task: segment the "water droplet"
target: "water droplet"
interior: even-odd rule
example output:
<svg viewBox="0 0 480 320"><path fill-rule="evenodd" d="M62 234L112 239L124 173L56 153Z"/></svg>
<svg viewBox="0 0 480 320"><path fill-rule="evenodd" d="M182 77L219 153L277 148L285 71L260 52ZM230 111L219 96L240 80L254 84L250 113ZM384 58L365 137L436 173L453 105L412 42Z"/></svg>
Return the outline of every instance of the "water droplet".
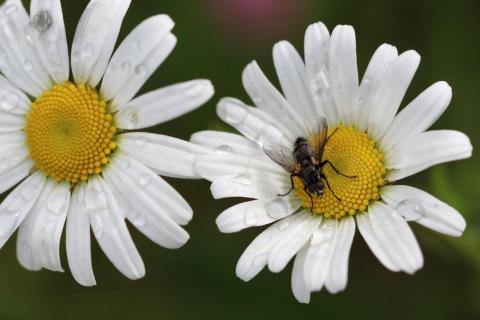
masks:
<svg viewBox="0 0 480 320"><path fill-rule="evenodd" d="M0 162L0 171L2 171L7 170L10 166L10 161L7 159L1 159Z"/></svg>
<svg viewBox="0 0 480 320"><path fill-rule="evenodd" d="M228 145L221 145L216 148L216 153L219 154L229 154L234 153L234 148Z"/></svg>
<svg viewBox="0 0 480 320"><path fill-rule="evenodd" d="M131 165L131 161L127 159L123 159L120 161L120 165L121 169L125 169L124 170L130 167Z"/></svg>
<svg viewBox="0 0 480 320"><path fill-rule="evenodd" d="M288 207L286 203L283 199L276 199L267 205L267 214L273 219L278 219L283 217L287 214L288 210Z"/></svg>
<svg viewBox="0 0 480 320"><path fill-rule="evenodd" d="M129 108L127 108L122 114L121 118L124 118L126 122L124 125L128 128L125 129L134 129L138 121L138 114L136 109L132 107Z"/></svg>
<svg viewBox="0 0 480 320"><path fill-rule="evenodd" d="M287 228L291 225L290 224L288 221L284 220L279 223L278 228L281 231L285 231L283 230L289 229Z"/></svg>
<svg viewBox="0 0 480 320"><path fill-rule="evenodd" d="M138 146L143 147L148 144L148 140L147 138L142 136L143 137L138 137L135 141Z"/></svg>
<svg viewBox="0 0 480 320"><path fill-rule="evenodd" d="M423 214L423 209L421 201L420 201L416 199L404 199L399 203L395 209L396 213L397 213L402 216L408 221L416 221L422 218Z"/></svg>
<svg viewBox="0 0 480 320"><path fill-rule="evenodd" d="M142 77L146 76L147 72L146 68L144 64L140 64L136 66L134 71L137 76L142 76Z"/></svg>
<svg viewBox="0 0 480 320"><path fill-rule="evenodd" d="M266 254L259 254L261 255L257 255L253 260L253 264L255 267L259 267L265 265L268 259L268 255Z"/></svg>
<svg viewBox="0 0 480 320"><path fill-rule="evenodd" d="M77 50L73 52L72 55L72 60L76 61L79 60L80 56L80 52Z"/></svg>
<svg viewBox="0 0 480 320"><path fill-rule="evenodd" d="M201 94L203 92L204 88L203 84L201 83L194 83L185 88L184 93L189 96L197 96Z"/></svg>
<svg viewBox="0 0 480 320"><path fill-rule="evenodd" d="M146 174L144 175L143 175L139 178L138 183L141 186L145 187L151 184L152 178L150 175Z"/></svg>
<svg viewBox="0 0 480 320"><path fill-rule="evenodd" d="M86 44L83 48L82 52L82 56L85 58L89 58L88 57L92 56L93 52L93 46L90 44Z"/></svg>
<svg viewBox="0 0 480 320"><path fill-rule="evenodd" d="M131 64L128 62L126 61L121 64L121 68L125 73L129 73L131 69Z"/></svg>
<svg viewBox="0 0 480 320"><path fill-rule="evenodd" d="M11 5L6 6L4 10L4 12L6 15L10 15L16 12L18 8L16 5L13 4L9 4Z"/></svg>
<svg viewBox="0 0 480 320"><path fill-rule="evenodd" d="M235 179L237 183L246 186L251 186L253 183L251 176L248 174L240 174L236 176Z"/></svg>
<svg viewBox="0 0 480 320"><path fill-rule="evenodd" d="M257 219L257 214L254 210L250 210L246 212L244 218L244 222L247 227L253 226L257 223L258 217Z"/></svg>
<svg viewBox="0 0 480 320"><path fill-rule="evenodd" d="M32 27L41 32L45 32L46 31L52 26L53 22L52 16L48 10L42 10L33 17L31 23Z"/></svg>
<svg viewBox="0 0 480 320"><path fill-rule="evenodd" d="M62 195L53 195L49 200L47 204L48 209L54 216L59 215L63 212L66 201L65 202L65 197Z"/></svg>
<svg viewBox="0 0 480 320"><path fill-rule="evenodd" d="M252 98L254 99L252 99L255 104L259 104L263 102L263 100L264 100L262 96L258 95L257 95Z"/></svg>
<svg viewBox="0 0 480 320"><path fill-rule="evenodd" d="M13 233L15 228L17 224L18 218L20 215L20 211L14 210L16 211L4 211L0 213L0 221L3 221L0 225L0 237L3 238L8 237Z"/></svg>
<svg viewBox="0 0 480 320"><path fill-rule="evenodd" d="M26 71L31 71L33 68L33 66L31 62L27 60L26 60L23 65L23 69Z"/></svg>
<svg viewBox="0 0 480 320"><path fill-rule="evenodd" d="M142 215L138 213L135 213L128 216L129 220L133 223L132 224L138 227L144 226L146 224L146 220L145 219Z"/></svg>
<svg viewBox="0 0 480 320"><path fill-rule="evenodd" d="M103 237L104 231L102 226L98 224L92 224L92 229L94 234L97 239L98 237L98 239Z"/></svg>
<svg viewBox="0 0 480 320"><path fill-rule="evenodd" d="M247 112L244 107L235 101L224 101L220 106L218 110L219 116L223 119L228 123L232 125L236 125L242 123L247 116Z"/></svg>

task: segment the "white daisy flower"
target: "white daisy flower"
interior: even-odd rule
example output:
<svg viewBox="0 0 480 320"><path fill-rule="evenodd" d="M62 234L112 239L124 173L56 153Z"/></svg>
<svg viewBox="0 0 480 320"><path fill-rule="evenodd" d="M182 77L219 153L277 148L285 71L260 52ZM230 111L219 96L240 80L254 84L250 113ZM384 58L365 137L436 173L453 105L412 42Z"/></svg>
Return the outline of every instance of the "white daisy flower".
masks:
<svg viewBox="0 0 480 320"><path fill-rule="evenodd" d="M351 26L337 26L331 35L322 23L315 23L307 29L305 37L305 63L290 43L283 41L276 44L273 50L274 63L284 96L270 83L255 61L249 64L243 72L243 83L256 108L232 98L224 98L218 105L217 112L220 118L244 135L207 131L194 134L190 141L211 148L211 153L197 158L196 171L212 182L211 190L215 198L242 197L256 199L227 208L217 219L218 228L225 233L236 232L246 228L273 223L252 242L238 261L236 275L247 282L267 266L273 272L281 272L295 255L292 276L292 292L300 302L309 303L310 293L325 288L333 294L346 288L349 253L356 226L374 254L386 268L411 274L423 266L423 256L407 221L414 221L434 230L452 236L460 236L465 229L465 220L455 209L425 192L413 187L393 184L401 179L440 163L471 157L472 147L467 136L457 131L443 130L426 131L445 110L451 100L451 88L444 82L438 82L427 89L397 114L401 102L419 64L420 56L413 50L398 55L396 47L386 44L380 46L373 56L360 84L358 79L355 32ZM316 155L307 158L307 168L310 163L317 173L326 175L313 185L323 189L316 194L301 177L293 176L293 192L286 195L291 188L290 173L301 174L302 167L292 152L297 137L304 137ZM322 154L315 146L315 141L321 141L316 145L325 147ZM322 131L328 135L323 140L318 138ZM321 124L326 120L329 130ZM286 148L276 151L272 146ZM275 162L264 153L269 153Z"/></svg>
<svg viewBox="0 0 480 320"><path fill-rule="evenodd" d="M0 246L4 245L18 227L17 255L21 265L30 270L48 269L54 271L62 271L59 248L62 231L66 220L66 247L69 266L74 277L80 284L87 286L95 285L90 248L90 226L102 250L119 271L132 280L145 275L144 264L130 236L125 219L154 242L166 248L178 248L185 244L190 235L180 226L187 224L192 217L192 210L183 198L157 174L185 178L197 178L193 165L195 149L187 142L161 135L138 132L128 134L124 131L145 128L173 119L198 107L212 96L213 88L208 80L198 80L177 84L134 97L145 82L172 51L177 41L171 31L175 23L166 15L156 15L142 22L126 37L112 56L123 18L130 4L130 0L91 0L79 22L72 45L71 64L74 81L69 81L69 57L60 0L31 0L30 17L19 0L7 0L0 8L0 70L4 76L0 76L0 194L17 185L0 205Z"/></svg>

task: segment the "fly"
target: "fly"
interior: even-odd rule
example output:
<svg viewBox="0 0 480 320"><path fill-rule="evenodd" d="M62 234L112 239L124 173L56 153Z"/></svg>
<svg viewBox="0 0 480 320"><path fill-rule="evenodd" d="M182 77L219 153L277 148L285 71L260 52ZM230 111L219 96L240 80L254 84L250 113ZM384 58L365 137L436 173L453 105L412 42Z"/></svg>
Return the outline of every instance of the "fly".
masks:
<svg viewBox="0 0 480 320"><path fill-rule="evenodd" d="M349 176L342 173L328 160L323 158L323 154L325 146L329 139L335 134L336 130L328 137L328 126L325 118L319 118L319 130L314 134L311 142L304 137L297 137L293 144L293 150L291 151L284 147L276 143L264 145L264 150L268 157L290 173L291 189L286 193L279 196L285 196L294 190L294 177L299 177L302 181L304 185L304 190L309 196L312 204L311 210L313 213L313 196L320 196L324 194L325 184L339 202L341 200L332 189L327 178L322 170L327 164L338 174L347 178L356 178L356 176Z"/></svg>

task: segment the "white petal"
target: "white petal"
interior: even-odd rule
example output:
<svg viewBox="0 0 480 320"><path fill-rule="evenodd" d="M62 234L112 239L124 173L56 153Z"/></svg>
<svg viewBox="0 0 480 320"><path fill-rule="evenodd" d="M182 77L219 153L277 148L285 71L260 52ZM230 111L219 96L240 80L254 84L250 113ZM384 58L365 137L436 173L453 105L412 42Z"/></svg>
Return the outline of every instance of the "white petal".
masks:
<svg viewBox="0 0 480 320"><path fill-rule="evenodd" d="M145 20L134 29L130 33L120 45L114 54L111 61L108 66L102 85L101 91L107 101L112 99L115 107L121 108L132 99L150 76L167 57L173 49L176 43L176 38L170 32L174 24L169 16L163 14L151 17Z"/></svg>
<svg viewBox="0 0 480 320"><path fill-rule="evenodd" d="M12 145L22 143L24 144L26 138L23 130L21 131L16 131L4 133L0 133L0 145Z"/></svg>
<svg viewBox="0 0 480 320"><path fill-rule="evenodd" d="M195 171L204 178L211 181L226 175L240 175L251 177L258 176L274 184L279 182L283 184L288 177L288 174L281 168L270 161L254 159L233 155L209 155L205 156L198 156L195 162Z"/></svg>
<svg viewBox="0 0 480 320"><path fill-rule="evenodd" d="M238 262L236 268L236 273L239 278L245 281L249 281L253 278L267 265L269 256L272 249L278 242L290 229L303 222L311 216L303 213L299 213L287 217L275 223L263 231L260 235L256 237L243 253Z"/></svg>
<svg viewBox="0 0 480 320"><path fill-rule="evenodd" d="M160 175L181 178L200 178L194 169L194 162L197 155L210 152L203 147L178 139L162 135L156 134L138 132L124 134L119 136L119 149L130 157L139 161L151 168Z"/></svg>
<svg viewBox="0 0 480 320"><path fill-rule="evenodd" d="M339 25L332 31L329 54L330 72L331 86L340 120L347 125L353 124L357 108L356 98L359 84L357 65L355 32L353 27Z"/></svg>
<svg viewBox="0 0 480 320"><path fill-rule="evenodd" d="M61 84L69 79L69 65L68 48L61 4L60 0L32 0L30 4L30 22L32 39L39 56L43 63L47 71L56 83Z"/></svg>
<svg viewBox="0 0 480 320"><path fill-rule="evenodd" d="M452 93L451 87L445 82L437 82L424 91L401 111L396 117L383 138L381 142L381 147L386 153L407 139L428 129L440 116L445 110L451 101Z"/></svg>
<svg viewBox="0 0 480 320"><path fill-rule="evenodd" d="M71 56L71 65L74 78L77 84L88 84L93 87L96 87L100 81L105 71L115 45L123 19L130 4L131 0L91 0L86 8L78 24L73 40Z"/></svg>
<svg viewBox="0 0 480 320"><path fill-rule="evenodd" d="M193 134L190 139L191 142L208 148L212 150L212 153L221 154L235 154L247 157L256 158L261 158L266 159L266 154L259 145L247 139L243 135L220 131L201 131Z"/></svg>
<svg viewBox="0 0 480 320"><path fill-rule="evenodd" d="M133 280L141 278L145 275L145 268L142 260L132 240L123 218L126 215L122 211L107 184L99 177L96 177L89 180L86 193L86 199L87 211L94 234L102 250L118 270L125 276Z"/></svg>
<svg viewBox="0 0 480 320"><path fill-rule="evenodd" d="M137 98L130 102L115 115L117 127L130 130L149 127L171 120L189 112L199 107L211 98L214 92L212 84L207 80L195 80L173 85L150 92Z"/></svg>
<svg viewBox="0 0 480 320"><path fill-rule="evenodd" d="M374 254L386 268L392 271L403 271L410 274L414 273L423 266L423 257L416 239L412 231L403 217L400 217L391 207L379 202L370 205L368 212L356 216L359 230L363 237Z"/></svg>
<svg viewBox="0 0 480 320"><path fill-rule="evenodd" d="M300 56L293 46L287 40L276 43L273 49L273 58L277 74L284 94L289 103L293 106L304 122L309 128L314 128L316 122L319 117L324 115L321 109L316 110L309 88L309 83L305 65Z"/></svg>
<svg viewBox="0 0 480 320"><path fill-rule="evenodd" d="M280 194L284 194L291 189L291 182L287 177L282 181L277 181L273 184L271 180L266 180L264 175L246 174L230 174L228 175L222 176L214 180L211 186L211 191L214 198L218 199L230 197L241 197L257 199L273 198Z"/></svg>
<svg viewBox="0 0 480 320"><path fill-rule="evenodd" d="M323 23L319 22L309 26L306 31L305 36L305 62L309 87L317 110L317 114L323 114L330 126L335 126L339 121L331 86L329 59L330 35L328 30Z"/></svg>
<svg viewBox="0 0 480 320"><path fill-rule="evenodd" d="M60 259L60 241L70 202L70 183L59 183L51 181L55 186L41 207L37 208L37 215L31 236L32 246L37 260L41 267L53 271L63 272Z"/></svg>
<svg viewBox="0 0 480 320"><path fill-rule="evenodd" d="M306 254L308 246L303 247L297 254L294 263L292 273L291 284L293 293L295 297L299 302L307 304L310 302L310 291L307 286L304 279L304 273Z"/></svg>
<svg viewBox="0 0 480 320"><path fill-rule="evenodd" d="M240 203L222 212L216 219L216 223L220 231L224 233L230 233L237 232L249 227L266 225L293 214L301 205L285 197L276 197L278 198L267 200L256 200Z"/></svg>
<svg viewBox="0 0 480 320"><path fill-rule="evenodd" d="M28 270L37 271L42 268L41 251L37 251L38 244L35 241L37 230L43 228L40 224L40 219L42 212L46 209L49 198L55 190L57 183L51 179L47 179L40 194L36 200L34 205L21 225L17 234L17 258L22 266Z"/></svg>
<svg viewBox="0 0 480 320"><path fill-rule="evenodd" d="M24 143L16 143L12 144L0 145L0 175L7 174L9 170L11 170L23 162L28 159L28 150Z"/></svg>
<svg viewBox="0 0 480 320"><path fill-rule="evenodd" d="M22 222L33 206L44 186L45 182L45 177L41 172L37 172L25 180L10 193L0 205L0 249L4 245Z"/></svg>
<svg viewBox="0 0 480 320"><path fill-rule="evenodd" d="M292 107L270 81L266 77L258 65L256 61L252 61L244 70L242 76L243 84L250 97L257 107L270 115L276 120L277 125L281 127L282 132L286 133L289 138L294 139L298 133L298 129L303 125L303 122L298 115L297 110Z"/></svg>
<svg viewBox="0 0 480 320"><path fill-rule="evenodd" d="M472 146L468 137L461 132L449 130L437 130L433 131L429 131L416 135L405 141L400 145L386 154L386 167L394 170L386 177L390 181L398 180L414 174L435 165L446 162L468 158L472 155Z"/></svg>
<svg viewBox="0 0 480 320"><path fill-rule="evenodd" d="M368 127L369 123L368 123L371 112L377 112L376 108L372 108L371 100L374 94L380 85L385 72L394 60L398 57L398 53L396 47L386 44L382 44L374 53L369 63L359 88L357 97L358 107L358 112L356 117L355 126L359 131L365 131Z"/></svg>
<svg viewBox="0 0 480 320"><path fill-rule="evenodd" d="M420 62L420 56L414 51L406 51L400 55L393 61L389 65L378 85L371 97L367 102L370 106L369 110L368 129L369 135L375 140L379 140L391 124L417 69Z"/></svg>
<svg viewBox="0 0 480 320"><path fill-rule="evenodd" d="M257 108L247 106L242 101L232 98L224 98L217 104L217 114L221 119L232 126L249 139L257 142L261 144L274 141L280 143L284 142L286 137L288 137L288 132L282 132L272 121L272 116Z"/></svg>
<svg viewBox="0 0 480 320"><path fill-rule="evenodd" d="M336 244L337 240L338 221L335 219L327 219L313 234L307 249L306 258L304 269L304 276L305 282L310 291L320 291L323 287L330 268L331 262Z"/></svg>
<svg viewBox="0 0 480 320"><path fill-rule="evenodd" d="M1 174L0 175L0 194L6 191L21 181L30 174L30 170L34 167L34 163L28 159L21 162L17 165L11 168L7 171Z"/></svg>
<svg viewBox="0 0 480 320"><path fill-rule="evenodd" d="M348 277L348 264L351 246L352 244L355 232L355 221L353 217L342 218L339 224L339 228L337 231L337 240L332 259L331 258L330 268L325 281L325 286L329 292L333 294L342 291L346 288Z"/></svg>
<svg viewBox="0 0 480 320"><path fill-rule="evenodd" d="M382 197L385 201L408 221L414 221L426 227L438 232L452 236L458 237L462 235L466 226L465 220L459 212L452 207L429 194L419 189L408 186L396 185L387 186L382 189Z"/></svg>
<svg viewBox="0 0 480 320"><path fill-rule="evenodd" d="M127 214L127 219L131 221L133 225L150 239L156 243L166 248L175 249L181 247L188 241L189 237L188 233L177 224L180 222L185 225L192 217L192 210L176 191L152 171L136 161L127 157L117 155L105 172L105 179L114 190L118 201L120 201ZM123 169L120 167L128 162L130 167Z"/></svg>
<svg viewBox="0 0 480 320"><path fill-rule="evenodd" d="M91 252L90 225L87 209L86 196L86 183L81 183L75 187L73 192L69 211L67 216L66 235L66 248L69 267L73 276L78 283L84 286L94 286L96 283L92 267Z"/></svg>
<svg viewBox="0 0 480 320"><path fill-rule="evenodd" d="M28 15L23 6L21 0L7 0L0 8L0 18L2 22L0 29L0 65L0 69L5 76L25 92L33 96L39 96L43 90L49 89L51 83L48 74L41 61L33 45L29 39L31 38L31 32Z"/></svg>
<svg viewBox="0 0 480 320"><path fill-rule="evenodd" d="M24 129L26 125L26 121L25 117L21 116L15 115L11 113L4 112L0 110L0 133L18 131Z"/></svg>
<svg viewBox="0 0 480 320"><path fill-rule="evenodd" d="M25 94L9 81L7 79L0 75L0 109L2 113L4 113L23 116L30 110L31 102L29 98Z"/></svg>
<svg viewBox="0 0 480 320"><path fill-rule="evenodd" d="M289 262L305 244L310 238L319 225L322 219L318 217L305 212L304 215L308 217L302 222L288 228L288 230L276 244L272 249L269 256L268 265L271 272L279 272L283 270Z"/></svg>

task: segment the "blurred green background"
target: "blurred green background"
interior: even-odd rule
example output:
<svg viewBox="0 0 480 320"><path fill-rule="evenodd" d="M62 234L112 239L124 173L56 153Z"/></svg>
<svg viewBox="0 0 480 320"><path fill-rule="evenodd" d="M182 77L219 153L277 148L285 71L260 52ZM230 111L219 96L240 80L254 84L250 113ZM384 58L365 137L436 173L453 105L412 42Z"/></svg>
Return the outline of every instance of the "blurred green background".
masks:
<svg viewBox="0 0 480 320"><path fill-rule="evenodd" d="M425 267L413 276L389 272L373 256L357 232L351 254L348 286L346 291L337 295L330 295L324 291L312 295L310 306L296 303L290 288L291 265L279 275L264 271L250 283L245 283L235 277L235 265L243 250L261 230L257 229L229 235L221 234L213 221L220 212L240 200L213 201L209 191L209 182L168 179L189 202L194 209L194 220L186 227L192 238L183 249L171 251L158 247L132 228L132 233L147 268L147 277L138 281L129 281L115 270L93 240L93 263L98 285L93 288L83 288L75 282L69 273L63 242L62 247L64 274L43 271L36 273L25 270L16 261L14 238L0 252L0 319L308 319L471 319L480 319L480 230L479 197L480 165L478 157L433 168L405 182L423 188L459 209L467 220L467 231L461 239L445 237L413 224L425 257ZM445 80L453 87L454 97L449 108L434 127L461 130L469 135L474 146L480 146L480 110L478 101L480 65L479 58L480 0L439 1L435 0L372 1L314 0L133 0L122 27L120 39L145 18L158 13L168 13L176 23L174 33L179 40L176 49L145 86L143 92L166 85L195 78L210 78L216 87L216 96L201 108L179 119L154 127L152 131L187 139L196 131L207 129L231 130L216 117L215 104L221 96L234 96L248 101L241 84L241 71L252 58L257 60L271 79L275 81L271 52L274 42L284 39L289 40L302 52L304 31L311 22L323 21L331 31L336 24L352 24L356 29L359 67L361 75L376 47L385 42L396 45L399 50L415 49L422 55L422 62L405 100L409 101L433 82ZM68 39L71 44L76 25L88 0L63 0L63 5Z"/></svg>

